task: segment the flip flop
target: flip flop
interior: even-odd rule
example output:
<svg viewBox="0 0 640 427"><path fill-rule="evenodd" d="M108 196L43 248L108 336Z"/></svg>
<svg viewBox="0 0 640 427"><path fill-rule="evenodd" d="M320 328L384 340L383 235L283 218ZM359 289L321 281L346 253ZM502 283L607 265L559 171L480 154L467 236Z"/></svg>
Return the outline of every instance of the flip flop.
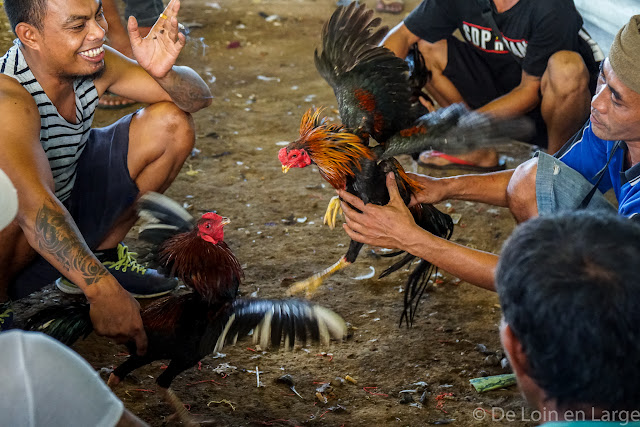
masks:
<svg viewBox="0 0 640 427"><path fill-rule="evenodd" d="M114 94L109 92L105 92L100 98L97 108L102 109L111 110L122 109L137 104L137 102Z"/></svg>
<svg viewBox="0 0 640 427"><path fill-rule="evenodd" d="M404 9L404 0L378 0L375 9L376 11L381 13L398 14L402 13ZM394 10L394 7L397 7L397 10Z"/></svg>
<svg viewBox="0 0 640 427"><path fill-rule="evenodd" d="M493 166L479 166L473 163L448 154L437 151L431 151L428 157L437 157L449 161L450 163L442 165L427 163L418 160L419 165L440 170L450 170L454 169L472 171L484 173L489 172L501 171L506 169L506 163L503 158L499 159L498 164Z"/></svg>

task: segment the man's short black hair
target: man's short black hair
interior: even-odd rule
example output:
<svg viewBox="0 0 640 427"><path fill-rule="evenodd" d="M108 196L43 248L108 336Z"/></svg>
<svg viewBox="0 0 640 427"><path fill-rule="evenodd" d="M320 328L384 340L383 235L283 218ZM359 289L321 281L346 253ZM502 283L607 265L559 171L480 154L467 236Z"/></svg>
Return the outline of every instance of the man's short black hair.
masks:
<svg viewBox="0 0 640 427"><path fill-rule="evenodd" d="M39 30L43 30L43 24L47 9L47 0L4 0L4 6L9 22L14 33L17 25L22 22L32 25Z"/></svg>
<svg viewBox="0 0 640 427"><path fill-rule="evenodd" d="M640 226L628 219L603 212L582 211L534 219L520 226L508 240L503 249L496 275L496 285L505 319L520 342L528 361L528 374L545 393L547 398L555 401L561 410L592 407L610 411L640 409Z"/></svg>

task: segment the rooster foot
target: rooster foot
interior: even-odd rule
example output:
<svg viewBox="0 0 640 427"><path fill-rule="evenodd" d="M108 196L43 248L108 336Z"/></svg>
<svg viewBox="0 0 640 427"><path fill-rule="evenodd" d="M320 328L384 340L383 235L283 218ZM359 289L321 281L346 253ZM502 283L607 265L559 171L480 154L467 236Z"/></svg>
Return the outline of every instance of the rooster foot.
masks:
<svg viewBox="0 0 640 427"><path fill-rule="evenodd" d="M304 291L306 298L310 298L314 294L317 289L323 282L323 278L320 274L316 274L306 279L295 283L288 288L286 292L286 296L291 296L299 294Z"/></svg>
<svg viewBox="0 0 640 427"><path fill-rule="evenodd" d="M327 224L331 229L335 229L336 220L338 213L343 214L342 210L339 196L335 196L331 198L331 199L327 207L324 217L324 224Z"/></svg>
<svg viewBox="0 0 640 427"><path fill-rule="evenodd" d="M112 389L116 386L121 382L121 378L112 373L111 373L108 379L107 383L108 387L109 387Z"/></svg>
<svg viewBox="0 0 640 427"><path fill-rule="evenodd" d="M302 281L295 283L288 288L286 292L287 296L295 295L305 291L305 295L308 299L314 294L317 289L324 281L327 278L336 272L351 264L343 256L339 261L321 272L317 273L310 277Z"/></svg>
<svg viewBox="0 0 640 427"><path fill-rule="evenodd" d="M192 427L200 426L201 424L195 421L182 402L172 390L169 388L158 387L167 403L175 410L175 413L168 417L168 420L172 420L177 418L182 424L187 426Z"/></svg>

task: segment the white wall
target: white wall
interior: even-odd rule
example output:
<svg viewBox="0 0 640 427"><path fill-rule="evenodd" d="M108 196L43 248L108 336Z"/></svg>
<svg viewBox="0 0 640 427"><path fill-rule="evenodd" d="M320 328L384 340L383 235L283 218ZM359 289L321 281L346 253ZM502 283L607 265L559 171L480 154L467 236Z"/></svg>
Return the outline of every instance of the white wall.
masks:
<svg viewBox="0 0 640 427"><path fill-rule="evenodd" d="M598 43L606 55L607 55L612 42L619 29L626 24L633 15L640 14L640 0L574 0L575 5L583 17L585 22L585 28Z"/></svg>

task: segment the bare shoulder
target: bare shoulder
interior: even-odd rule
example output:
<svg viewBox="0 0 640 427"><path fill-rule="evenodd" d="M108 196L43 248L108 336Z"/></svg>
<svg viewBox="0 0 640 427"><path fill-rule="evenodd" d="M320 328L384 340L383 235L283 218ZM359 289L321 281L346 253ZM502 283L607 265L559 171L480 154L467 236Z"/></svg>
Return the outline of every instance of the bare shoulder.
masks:
<svg viewBox="0 0 640 427"><path fill-rule="evenodd" d="M18 81L11 77L0 74L0 108L3 108L8 105L19 105L27 107L34 107L37 112L37 107L35 101L32 96Z"/></svg>
<svg viewBox="0 0 640 427"><path fill-rule="evenodd" d="M19 82L12 78L4 75L0 75L0 128L18 133L31 132L40 130L40 118L37 106L32 96Z"/></svg>

